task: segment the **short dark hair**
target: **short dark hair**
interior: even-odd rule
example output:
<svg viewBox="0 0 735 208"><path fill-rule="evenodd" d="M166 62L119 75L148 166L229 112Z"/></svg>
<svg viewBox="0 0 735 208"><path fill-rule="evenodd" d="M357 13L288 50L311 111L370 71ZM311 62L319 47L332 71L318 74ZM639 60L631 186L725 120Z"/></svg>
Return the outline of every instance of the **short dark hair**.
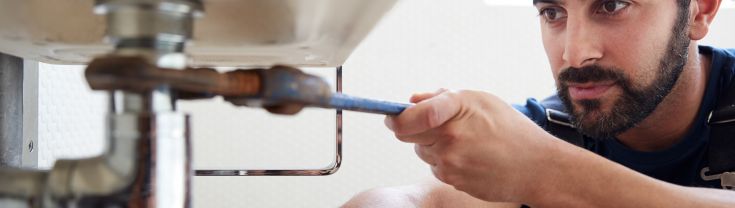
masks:
<svg viewBox="0 0 735 208"><path fill-rule="evenodd" d="M679 11L682 12L686 11L687 12L689 11L689 7L691 2L691 0L677 0L678 5L679 7ZM535 1L537 0L533 0Z"/></svg>

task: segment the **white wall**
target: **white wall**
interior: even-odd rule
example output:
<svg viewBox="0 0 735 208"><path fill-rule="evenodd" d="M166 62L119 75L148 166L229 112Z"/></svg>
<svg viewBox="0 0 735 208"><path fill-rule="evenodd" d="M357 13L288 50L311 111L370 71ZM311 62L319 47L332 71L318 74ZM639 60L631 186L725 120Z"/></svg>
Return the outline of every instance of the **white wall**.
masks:
<svg viewBox="0 0 735 208"><path fill-rule="evenodd" d="M540 40L535 9L531 7L489 7L481 1L401 0L344 65L344 91L353 95L405 102L413 92L433 91L440 87L455 89L474 89L492 92L510 102L519 103L528 97L542 98L553 93L554 86ZM412 146L398 142L384 126L382 116L347 112L344 117L344 158L341 170L333 176L319 177L194 177L194 207L337 207L357 193L368 188L416 183L430 176L430 170L414 155ZM320 109L309 110L295 117L270 116L259 109L237 108L218 100L199 102L181 102L181 109L193 115L195 168L219 168L312 167L326 164L331 157L333 133L334 112ZM87 156L99 153L102 147L102 122L105 103L104 95L90 92L82 80L82 67L41 65L40 77L42 85L40 95L40 135L40 166L48 167L54 158ZM725 47L735 47L735 10L721 11L712 29L710 35L703 43ZM311 71L332 77L332 69L315 69Z"/></svg>
<svg viewBox="0 0 735 208"><path fill-rule="evenodd" d="M38 108L38 138L37 142L38 160L38 168L49 168L57 158L76 158L97 155L102 153L105 145L104 141L105 115L107 111L105 93L91 91L87 85L83 74L84 66L74 66L52 65L40 63L39 67Z"/></svg>
<svg viewBox="0 0 735 208"><path fill-rule="evenodd" d="M455 89L480 89L494 92L510 101L519 102L530 96L541 97L553 93L553 84L539 38L535 9L528 7L502 8L491 8L478 1L401 1L344 64L344 92L355 95L405 102L413 92L433 91L440 87ZM429 169L414 155L413 146L398 142L384 126L382 116L347 112L344 117L344 159L342 168L336 175L324 177L198 177L195 181L195 206L203 207L336 207L360 191L375 187L416 183L431 176ZM194 135L197 139L206 138L225 137L232 133L215 132L199 133L196 126ZM205 105L189 108L196 117L198 112L206 112ZM248 117L231 118L226 122L244 122ZM251 140L250 143L268 143L268 141ZM293 129L288 131L309 132L303 129ZM229 145L241 145L230 141ZM199 160L196 165L207 162ZM319 131L329 131L328 127Z"/></svg>

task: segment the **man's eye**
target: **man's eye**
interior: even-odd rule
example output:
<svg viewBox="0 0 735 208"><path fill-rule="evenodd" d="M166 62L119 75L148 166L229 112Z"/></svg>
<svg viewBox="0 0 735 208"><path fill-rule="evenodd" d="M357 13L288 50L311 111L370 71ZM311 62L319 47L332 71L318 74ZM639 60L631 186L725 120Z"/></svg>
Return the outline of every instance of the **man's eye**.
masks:
<svg viewBox="0 0 735 208"><path fill-rule="evenodd" d="M614 14L630 5L630 3L622 1L616 1L608 1L603 3L600 7L598 11L598 12L606 14Z"/></svg>
<svg viewBox="0 0 735 208"><path fill-rule="evenodd" d="M556 21L562 19L566 17L566 13L562 10L558 8L546 8L540 11L540 15L547 21L551 22Z"/></svg>

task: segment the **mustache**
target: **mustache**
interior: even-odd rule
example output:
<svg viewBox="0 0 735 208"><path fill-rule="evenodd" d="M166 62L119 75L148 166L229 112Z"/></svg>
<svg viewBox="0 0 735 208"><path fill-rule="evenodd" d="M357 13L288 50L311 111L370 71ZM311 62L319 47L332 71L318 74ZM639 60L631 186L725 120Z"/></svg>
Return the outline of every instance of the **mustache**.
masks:
<svg viewBox="0 0 735 208"><path fill-rule="evenodd" d="M563 69L561 73L558 76L558 82L563 83L571 82L576 83L597 82L604 81L620 81L627 80L627 77L619 70L615 68L609 67L605 67L598 65L590 65L580 68L570 67Z"/></svg>

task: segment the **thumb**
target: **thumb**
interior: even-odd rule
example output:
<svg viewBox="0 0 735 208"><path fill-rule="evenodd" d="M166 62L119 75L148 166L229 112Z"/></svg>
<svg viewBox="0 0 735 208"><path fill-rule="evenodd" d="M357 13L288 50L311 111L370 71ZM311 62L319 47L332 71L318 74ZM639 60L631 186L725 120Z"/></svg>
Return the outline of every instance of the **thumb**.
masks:
<svg viewBox="0 0 735 208"><path fill-rule="evenodd" d="M441 88L434 92L423 93L419 93L415 94L410 98L410 102L413 103L418 103L422 101L436 96L440 94L448 91L448 90L444 88Z"/></svg>
<svg viewBox="0 0 735 208"><path fill-rule="evenodd" d="M428 99L408 108L399 115L397 116L390 116L385 119L386 126L395 132L396 135L411 135L423 132L439 127L454 117L460 112L461 104L451 92L444 91L439 95Z"/></svg>

